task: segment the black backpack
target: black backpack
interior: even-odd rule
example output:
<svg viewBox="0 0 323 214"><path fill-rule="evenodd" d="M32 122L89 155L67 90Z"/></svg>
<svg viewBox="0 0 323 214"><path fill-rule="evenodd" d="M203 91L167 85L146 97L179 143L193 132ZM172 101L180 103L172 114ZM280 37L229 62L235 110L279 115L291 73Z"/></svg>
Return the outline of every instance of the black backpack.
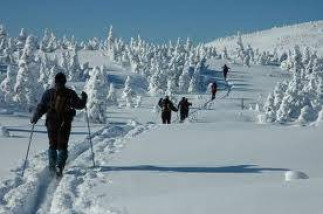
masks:
<svg viewBox="0 0 323 214"><path fill-rule="evenodd" d="M50 112L55 113L56 116L60 119L65 121L71 119L70 114L71 114L70 101L70 94L68 90L64 88L65 89L56 89L54 93L52 95L50 99ZM73 114L72 118L74 116Z"/></svg>

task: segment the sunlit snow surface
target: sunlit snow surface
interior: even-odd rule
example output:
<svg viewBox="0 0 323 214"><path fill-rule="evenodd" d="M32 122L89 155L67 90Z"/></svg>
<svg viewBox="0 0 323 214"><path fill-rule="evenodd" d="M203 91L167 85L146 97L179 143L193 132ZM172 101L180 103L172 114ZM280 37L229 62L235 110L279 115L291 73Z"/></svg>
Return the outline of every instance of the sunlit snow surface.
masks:
<svg viewBox="0 0 323 214"><path fill-rule="evenodd" d="M210 94L186 95L193 104L191 117L182 124L178 123L177 114L173 113L173 125L161 125L159 113L152 110L160 97L144 97L140 107L131 109L111 107L107 112L109 125L91 124L94 148L97 167L92 169L90 146L87 139L87 127L80 114L75 120L69 148L69 159L62 181L51 181L48 177L47 168L47 136L42 120L37 124L25 177L20 178L20 173L28 142L30 126L28 115L0 113L0 123L8 129L11 137L0 137L0 213L163 213L249 213L312 213L323 213L323 165L322 126L288 126L259 124L256 108L256 103L262 103L277 81L287 78L288 74L278 68L267 66L253 66L249 68L238 65L230 65L232 70L229 74L228 81L232 89L228 95L226 89L219 92L214 102L204 105L210 98ZM308 179L291 179L285 182L285 173L290 171L306 173ZM225 61L210 61L210 67L218 72ZM129 71L116 67L112 70L116 76L127 76ZM104 63L94 56L90 56L96 59L96 64Z"/></svg>

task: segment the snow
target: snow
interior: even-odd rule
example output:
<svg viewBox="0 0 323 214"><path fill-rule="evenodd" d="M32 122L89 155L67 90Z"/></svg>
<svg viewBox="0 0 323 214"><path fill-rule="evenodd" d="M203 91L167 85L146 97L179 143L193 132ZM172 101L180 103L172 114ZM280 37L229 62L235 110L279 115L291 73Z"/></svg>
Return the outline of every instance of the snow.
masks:
<svg viewBox="0 0 323 214"><path fill-rule="evenodd" d="M83 50L79 52L80 62L89 61L90 67L104 66L108 74L108 79L115 87L115 95L120 101L124 85L124 80L131 75L131 89L137 93L137 108L109 105L107 112L107 124L90 123L97 167L92 168L90 144L87 137L88 131L82 112L78 112L73 124L69 147L69 157L63 178L59 181L49 179L47 169L47 158L48 140L44 121L40 120L36 126L26 171L24 177L20 177L21 169L26 153L31 127L29 123L30 114L12 109L0 109L1 130L9 131L0 135L0 213L140 213L230 213L260 213L264 214L307 213L320 214L323 210L322 202L323 196L323 166L319 164L323 161L322 126L322 110L316 124L294 125L285 125L261 123L259 116L269 93L273 91L277 83L292 78L291 74L275 66L252 64L248 67L237 63L227 64L231 69L228 74L228 82L223 81L221 67L228 61L219 59L208 59L210 78L218 80L219 90L215 101L210 102L211 94L172 94L173 98L178 100L183 96L193 103L189 118L183 123L178 123L178 115L173 112L172 125L162 125L156 104L160 97L141 93L144 87L140 75L117 64L107 62L103 52L97 51ZM278 88L266 108L278 104ZM259 34L274 40L274 32L282 29L275 29ZM79 92L84 86L84 82L74 82L70 84ZM303 24L305 29L311 24ZM322 22L316 22L318 28ZM303 29L301 25L294 29ZM288 26L287 32L293 28Z"/></svg>
<svg viewBox="0 0 323 214"><path fill-rule="evenodd" d="M309 179L309 178L305 173L297 171L289 171L285 173L285 181L291 181L301 179Z"/></svg>
<svg viewBox="0 0 323 214"><path fill-rule="evenodd" d="M297 43L302 49L306 47L317 50L321 56L323 53L323 34L322 36L323 28L323 21L314 21L310 22L292 25L280 27L276 27L267 30L241 35L242 40L247 44L250 44L253 48L257 48L261 51L269 51L273 52L276 47L278 52L287 51L288 49L292 50ZM237 36L230 36L232 37L220 38L208 44L213 45L219 50L223 50L224 46L230 51L236 48L236 43L235 41Z"/></svg>

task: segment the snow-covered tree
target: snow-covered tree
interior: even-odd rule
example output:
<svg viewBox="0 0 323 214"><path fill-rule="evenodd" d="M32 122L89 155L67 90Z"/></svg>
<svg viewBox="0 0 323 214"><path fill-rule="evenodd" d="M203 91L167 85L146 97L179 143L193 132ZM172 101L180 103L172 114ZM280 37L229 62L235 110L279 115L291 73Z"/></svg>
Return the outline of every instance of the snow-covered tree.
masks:
<svg viewBox="0 0 323 214"><path fill-rule="evenodd" d="M18 49L22 49L24 48L27 37L28 36L27 33L24 28L22 28L19 35L17 39L17 43L16 45Z"/></svg>
<svg viewBox="0 0 323 214"><path fill-rule="evenodd" d="M133 106L133 94L132 89L127 89L129 90L123 91L123 95L122 97L125 103L125 106L129 108L132 108Z"/></svg>
<svg viewBox="0 0 323 214"><path fill-rule="evenodd" d="M263 51L261 55L260 56L259 60L259 64L263 65L267 65L269 60L268 57L268 55L266 51Z"/></svg>
<svg viewBox="0 0 323 214"><path fill-rule="evenodd" d="M228 50L227 50L226 46L225 46L222 51L221 57L222 56L221 58L227 60L229 60Z"/></svg>
<svg viewBox="0 0 323 214"><path fill-rule="evenodd" d="M136 103L135 108L139 108L141 106L142 102L142 96L137 96L136 101Z"/></svg>
<svg viewBox="0 0 323 214"><path fill-rule="evenodd" d="M0 42L7 39L7 30L5 26L1 24L0 25Z"/></svg>
<svg viewBox="0 0 323 214"><path fill-rule="evenodd" d="M61 53L61 58L60 65L61 69L65 72L63 73L69 73L69 68L70 56L68 51L64 52Z"/></svg>
<svg viewBox="0 0 323 214"><path fill-rule="evenodd" d="M305 47L303 53L302 58L303 56L302 63L304 66L308 65L309 61L310 61L311 55L309 47Z"/></svg>
<svg viewBox="0 0 323 214"><path fill-rule="evenodd" d="M296 45L294 49L293 62L293 66L292 71L298 75L300 75L301 71L302 68L304 67L302 61L302 54L301 54L299 46Z"/></svg>
<svg viewBox="0 0 323 214"><path fill-rule="evenodd" d="M96 67L90 72L90 78L87 83L85 87L85 89L88 94L88 100L87 104L89 120L92 122L97 123L106 123L107 119L106 114L106 110L107 108L105 100L106 78L103 72L100 68Z"/></svg>
<svg viewBox="0 0 323 214"><path fill-rule="evenodd" d="M82 73L81 68L79 61L77 52L75 52L73 56L70 58L69 67L69 75L68 80L71 81L79 81L81 77Z"/></svg>
<svg viewBox="0 0 323 214"><path fill-rule="evenodd" d="M16 82L16 77L17 73L16 69L13 65L9 65L7 68L7 74L5 79L1 82L0 87L1 90L4 96L4 99L7 104L12 104L13 102L14 90L14 86Z"/></svg>
<svg viewBox="0 0 323 214"><path fill-rule="evenodd" d="M182 73L179 77L179 84L178 82L179 87L179 91L183 93L187 92L188 90L190 79L190 74L193 70L192 66L191 68L191 63L188 61L186 61L186 62L183 69Z"/></svg>
<svg viewBox="0 0 323 214"><path fill-rule="evenodd" d="M26 38L25 45L22 51L22 54L20 58L20 61L23 61L23 63L27 63L28 64L32 63L35 59L36 44L36 40L34 36L30 35Z"/></svg>
<svg viewBox="0 0 323 214"><path fill-rule="evenodd" d="M185 51L188 53L192 51L193 44L192 40L188 37L186 41L185 47Z"/></svg>
<svg viewBox="0 0 323 214"><path fill-rule="evenodd" d="M16 78L16 82L14 88L15 95L14 96L14 101L20 104L20 106L26 109L27 110L32 110L35 106L36 105L38 100L35 95L36 95L35 90L40 90L37 88L35 88L36 83L35 80L31 74L31 72L26 64L21 63L19 66L19 70Z"/></svg>
<svg viewBox="0 0 323 214"><path fill-rule="evenodd" d="M131 83L130 85L131 80L129 75L126 79L124 87L122 94L122 97L121 97L124 101L125 102L125 106L131 108L133 107L133 98L135 95L132 89L131 88Z"/></svg>
<svg viewBox="0 0 323 214"><path fill-rule="evenodd" d="M104 43L106 49L110 51L113 49L115 41L115 37L113 31L113 26L111 25L109 29L108 37L107 38L105 42Z"/></svg>
<svg viewBox="0 0 323 214"><path fill-rule="evenodd" d="M53 32L50 34L50 36L46 49L48 52L52 52L56 50L58 47L58 42L56 38L56 37Z"/></svg>
<svg viewBox="0 0 323 214"><path fill-rule="evenodd" d="M199 79L200 79L198 70L195 70L193 75L190 81L189 87L188 90L189 93L195 93L199 92L199 86L200 82Z"/></svg>
<svg viewBox="0 0 323 214"><path fill-rule="evenodd" d="M285 92L287 87L286 84L285 84L278 82L276 85L275 89L274 90L274 98L275 96L274 103L275 109L278 109L280 106L282 102L284 96L284 92Z"/></svg>
<svg viewBox="0 0 323 214"><path fill-rule="evenodd" d="M42 84L44 89L47 89L49 85L48 86L49 80L50 72L46 65L47 64L42 61L41 60L39 75L40 73L39 77L38 82ZM53 76L52 77L53 79Z"/></svg>
<svg viewBox="0 0 323 214"><path fill-rule="evenodd" d="M50 33L49 29L45 29L43 37L41 41L40 42L40 49L45 52L47 52L47 50L49 43L51 34Z"/></svg>
<svg viewBox="0 0 323 214"><path fill-rule="evenodd" d="M251 56L250 58L249 54L246 54L244 58L244 64L248 67L250 67L250 62Z"/></svg>
<svg viewBox="0 0 323 214"><path fill-rule="evenodd" d="M61 71L57 64L54 64L49 71L48 81L47 85L43 86L47 88L54 87L55 83L55 79L56 73L57 75L60 71L61 73ZM45 79L47 78L45 77L44 77Z"/></svg>
<svg viewBox="0 0 323 214"><path fill-rule="evenodd" d="M149 85L148 90L149 90L148 93L152 96L160 95L164 92L160 91L162 90L158 88L158 75L157 73L155 74L152 76L151 76Z"/></svg>
<svg viewBox="0 0 323 214"><path fill-rule="evenodd" d="M100 46L100 41L95 37L90 40L88 42L85 49L90 50L98 50Z"/></svg>
<svg viewBox="0 0 323 214"><path fill-rule="evenodd" d="M176 85L175 78L172 78L172 77L168 79L167 82L167 88L165 92L168 96L169 96L173 95L176 90L175 91Z"/></svg>
<svg viewBox="0 0 323 214"><path fill-rule="evenodd" d="M26 40L25 45L22 51L22 54L19 61L19 68L14 89L15 94L14 97L14 101L16 102L23 108L30 111L35 108L36 105L40 96L43 91L41 86L38 82L39 76L39 65L37 61L36 63L35 57L36 43L35 36L29 35Z"/></svg>
<svg viewBox="0 0 323 214"><path fill-rule="evenodd" d="M289 120L289 112L290 110L288 97L284 97L282 101L282 105L281 103L279 110L278 108L276 116L276 121L283 124L284 123L288 122Z"/></svg>
<svg viewBox="0 0 323 214"><path fill-rule="evenodd" d="M312 108L310 106L306 105L307 106L304 106L301 110L300 116L299 116L297 121L302 125L305 125L314 120L315 117L316 119L315 113L314 113Z"/></svg>
<svg viewBox="0 0 323 214"><path fill-rule="evenodd" d="M275 102L274 104L275 98L274 96L271 92L268 96L267 100L264 107L266 119L267 122L271 122L270 123L275 121L276 119L276 113Z"/></svg>
<svg viewBox="0 0 323 214"><path fill-rule="evenodd" d="M110 87L109 92L107 98L107 105L113 105L118 106L117 96L116 91L114 84L115 83L110 83Z"/></svg>

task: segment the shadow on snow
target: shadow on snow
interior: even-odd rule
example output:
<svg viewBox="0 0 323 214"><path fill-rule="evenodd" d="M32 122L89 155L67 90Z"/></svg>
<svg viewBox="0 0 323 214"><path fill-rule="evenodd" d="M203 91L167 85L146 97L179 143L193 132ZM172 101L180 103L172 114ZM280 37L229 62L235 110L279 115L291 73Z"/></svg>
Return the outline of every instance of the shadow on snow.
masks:
<svg viewBox="0 0 323 214"><path fill-rule="evenodd" d="M176 167L143 165L138 165L140 166L100 166L101 172L119 172L119 171L123 172L127 171L146 172L167 172L190 173L261 173L265 171L277 172L281 172L288 171L288 169L284 168L267 168L257 167L257 165L241 165L231 166L213 167L191 166L182 166Z"/></svg>

